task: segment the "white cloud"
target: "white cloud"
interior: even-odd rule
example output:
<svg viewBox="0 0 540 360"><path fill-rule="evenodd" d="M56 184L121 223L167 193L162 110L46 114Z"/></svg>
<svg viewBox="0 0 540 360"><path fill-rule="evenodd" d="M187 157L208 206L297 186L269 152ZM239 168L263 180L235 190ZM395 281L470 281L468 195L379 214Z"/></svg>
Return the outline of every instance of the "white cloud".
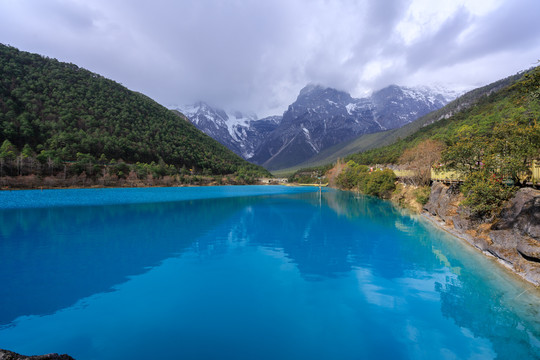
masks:
<svg viewBox="0 0 540 360"><path fill-rule="evenodd" d="M259 0L209 0L191 1L95 0L91 2L76 0L1 0L0 5L0 42L77 64L122 83L132 89L143 92L165 105L203 99L223 107L257 111L261 115L282 112L295 98L301 88L308 83L319 83L349 91L355 95L393 83L406 85L435 83L462 86L482 85L531 66L540 56L540 32L535 14L540 13L540 2L532 0L447 0L434 2L429 0L279 0L263 2Z"/></svg>
<svg viewBox="0 0 540 360"><path fill-rule="evenodd" d="M501 4L502 0L474 0L476 1L467 0L437 1L436 3L431 0L414 0L396 28L406 44L410 44L419 39L425 34L436 32L442 23L447 19L457 13L460 9L464 9L469 13L474 16L482 17L497 9Z"/></svg>

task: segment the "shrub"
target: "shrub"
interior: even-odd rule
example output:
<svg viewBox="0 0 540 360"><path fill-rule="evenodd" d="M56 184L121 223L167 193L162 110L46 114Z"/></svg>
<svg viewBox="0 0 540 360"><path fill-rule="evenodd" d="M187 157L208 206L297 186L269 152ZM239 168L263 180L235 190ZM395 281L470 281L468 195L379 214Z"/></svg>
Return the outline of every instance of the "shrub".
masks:
<svg viewBox="0 0 540 360"><path fill-rule="evenodd" d="M346 167L338 176L336 181L338 186L343 189L351 189L359 186L359 183L363 181L363 177L368 173L368 167L363 165L358 165L353 161L349 161Z"/></svg>
<svg viewBox="0 0 540 360"><path fill-rule="evenodd" d="M395 188L396 176L393 171L389 169L381 170L369 173L365 173L360 189L360 191L366 194L376 196L383 198L388 196Z"/></svg>
<svg viewBox="0 0 540 360"><path fill-rule="evenodd" d="M395 188L396 176L392 170L388 169L369 172L367 166L357 164L353 161L349 161L345 170L340 173L337 179L337 183L340 188L348 190L355 188L359 191L365 194L381 197L387 197Z"/></svg>
<svg viewBox="0 0 540 360"><path fill-rule="evenodd" d="M419 204L424 205L429 201L430 194L431 190L431 186L424 186L418 188L414 190L413 194L415 197L415 199Z"/></svg>
<svg viewBox="0 0 540 360"><path fill-rule="evenodd" d="M485 171L481 171L473 172L462 185L461 190L466 197L462 204L470 209L473 216L484 218L497 214L502 206L515 192L517 188L513 186L509 186L505 185L502 179Z"/></svg>

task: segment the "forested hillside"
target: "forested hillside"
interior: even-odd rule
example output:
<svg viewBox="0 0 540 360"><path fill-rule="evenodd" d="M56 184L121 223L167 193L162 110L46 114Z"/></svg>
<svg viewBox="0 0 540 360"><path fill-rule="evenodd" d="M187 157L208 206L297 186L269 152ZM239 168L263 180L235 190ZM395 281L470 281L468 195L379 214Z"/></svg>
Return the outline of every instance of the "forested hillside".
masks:
<svg viewBox="0 0 540 360"><path fill-rule="evenodd" d="M4 175L21 175L21 162L32 163L29 167L34 172L54 170L67 162L79 162L87 166L122 161L129 164L159 164L171 174L182 169L193 169L197 172L208 174L239 174L264 175L268 174L264 169L246 162L225 147L201 132L188 122L144 95L134 92L115 82L76 66L22 51L0 44L0 151L1 169ZM75 173L86 170L74 168Z"/></svg>

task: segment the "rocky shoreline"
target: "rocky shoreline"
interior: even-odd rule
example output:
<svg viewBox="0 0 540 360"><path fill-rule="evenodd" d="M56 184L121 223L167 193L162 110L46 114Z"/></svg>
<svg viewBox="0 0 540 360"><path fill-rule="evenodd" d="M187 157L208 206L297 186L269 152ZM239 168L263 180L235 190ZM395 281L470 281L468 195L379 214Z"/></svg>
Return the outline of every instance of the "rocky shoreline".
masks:
<svg viewBox="0 0 540 360"><path fill-rule="evenodd" d="M32 356L28 356L22 355L6 350L0 349L0 360L75 360L71 356L64 354L60 355L55 353L51 354Z"/></svg>
<svg viewBox="0 0 540 360"><path fill-rule="evenodd" d="M456 186L449 186L434 181L428 203L424 206L422 215L438 226L458 237L489 256L493 256L503 265L522 278L536 287L540 287L540 191L530 188L521 188L502 210L497 218L485 220L472 217L466 208L459 205L463 198Z"/></svg>

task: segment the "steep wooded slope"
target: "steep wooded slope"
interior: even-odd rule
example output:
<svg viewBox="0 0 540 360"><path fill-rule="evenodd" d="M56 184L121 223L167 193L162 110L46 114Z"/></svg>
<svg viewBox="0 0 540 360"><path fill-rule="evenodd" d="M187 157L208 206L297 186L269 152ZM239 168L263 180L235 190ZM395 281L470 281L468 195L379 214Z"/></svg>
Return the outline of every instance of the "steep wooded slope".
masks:
<svg viewBox="0 0 540 360"><path fill-rule="evenodd" d="M129 90L122 85L74 65L22 51L0 44L0 145L7 139L19 151L26 149L37 154L47 152L48 156L65 161L75 160L78 153L88 154L96 158L121 159L127 162L138 162L147 163L161 161L179 167L203 169L213 174L228 174L237 172L241 168L263 174L267 171L243 160L225 147L201 132L188 122L144 95Z"/></svg>

